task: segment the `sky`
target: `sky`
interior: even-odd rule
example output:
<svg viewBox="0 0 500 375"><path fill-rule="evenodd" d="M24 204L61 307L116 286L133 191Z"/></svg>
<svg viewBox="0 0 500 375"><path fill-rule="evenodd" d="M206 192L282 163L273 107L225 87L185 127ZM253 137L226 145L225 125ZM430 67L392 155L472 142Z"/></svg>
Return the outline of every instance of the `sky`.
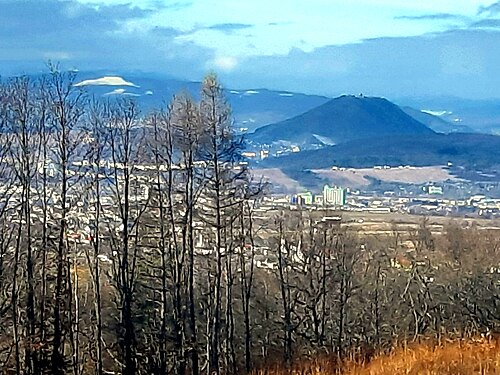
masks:
<svg viewBox="0 0 500 375"><path fill-rule="evenodd" d="M474 0L205 0L0 0L0 74L4 76L44 71L47 60L59 62L62 66L86 71L101 70L112 72L148 72L181 79L200 80L209 71L215 71L226 86L233 88L267 88L328 95L351 93L392 97L454 96L479 99L500 97L500 1Z"/></svg>

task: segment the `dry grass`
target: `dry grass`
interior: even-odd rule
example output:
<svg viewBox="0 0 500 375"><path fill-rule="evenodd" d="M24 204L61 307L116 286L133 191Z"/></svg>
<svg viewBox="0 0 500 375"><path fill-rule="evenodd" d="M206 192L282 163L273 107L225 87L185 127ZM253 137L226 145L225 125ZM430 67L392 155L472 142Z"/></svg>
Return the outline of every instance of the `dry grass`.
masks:
<svg viewBox="0 0 500 375"><path fill-rule="evenodd" d="M388 354L376 356L367 363L361 363L352 360L346 361L342 366L337 366L334 361L324 360L318 360L296 366L290 370L279 369L277 367L256 372L255 375L330 375L395 375L399 374L418 375L441 375L500 374L500 343L499 339L491 340L482 339L480 340L455 341L440 345L426 343L396 350Z"/></svg>
<svg viewBox="0 0 500 375"><path fill-rule="evenodd" d="M272 183L273 185L277 185L281 187L285 190L291 192L297 192L305 189L299 184L299 182L291 178L284 173L278 168L272 168L268 169L251 169L251 173L253 178L257 181L261 179L268 182Z"/></svg>
<svg viewBox="0 0 500 375"><path fill-rule="evenodd" d="M458 180L455 176L451 175L448 170L440 166L433 166L429 167L412 167L412 169L401 169L397 168L385 169L379 169L367 168L359 169L339 170L323 169L313 170L313 172L328 180L332 183L355 188L370 185L370 180L366 176L389 182L409 183L420 184L430 182L440 182L448 180Z"/></svg>

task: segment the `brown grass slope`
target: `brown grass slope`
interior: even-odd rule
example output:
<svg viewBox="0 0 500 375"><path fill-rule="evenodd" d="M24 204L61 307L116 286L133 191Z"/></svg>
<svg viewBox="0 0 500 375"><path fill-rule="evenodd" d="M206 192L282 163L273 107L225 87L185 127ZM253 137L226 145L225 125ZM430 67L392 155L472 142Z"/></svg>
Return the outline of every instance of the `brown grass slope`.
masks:
<svg viewBox="0 0 500 375"><path fill-rule="evenodd" d="M289 369L276 367L258 371L253 375L365 375L396 375L400 374L411 375L462 375L479 374L483 375L500 374L500 340L484 339L477 340L458 340L447 342L441 345L426 343L393 350L391 353L374 356L368 363L361 363L353 359L347 360L340 365L335 361L327 359L315 360L296 365Z"/></svg>

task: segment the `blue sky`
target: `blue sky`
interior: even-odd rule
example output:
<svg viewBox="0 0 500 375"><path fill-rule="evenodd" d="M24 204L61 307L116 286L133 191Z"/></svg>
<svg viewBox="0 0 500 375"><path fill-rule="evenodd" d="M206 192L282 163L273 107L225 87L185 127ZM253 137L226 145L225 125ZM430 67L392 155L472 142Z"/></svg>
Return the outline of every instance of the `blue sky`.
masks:
<svg viewBox="0 0 500 375"><path fill-rule="evenodd" d="M199 80L208 70L216 70L227 87L263 87L331 95L362 92L366 94L393 97L416 96L455 96L477 98L500 98L500 2L484 0L421 0L415 1L385 0L142 0L0 0L0 74L6 75L43 70L45 60L59 61L65 66L82 70L135 71L153 72L184 79Z"/></svg>

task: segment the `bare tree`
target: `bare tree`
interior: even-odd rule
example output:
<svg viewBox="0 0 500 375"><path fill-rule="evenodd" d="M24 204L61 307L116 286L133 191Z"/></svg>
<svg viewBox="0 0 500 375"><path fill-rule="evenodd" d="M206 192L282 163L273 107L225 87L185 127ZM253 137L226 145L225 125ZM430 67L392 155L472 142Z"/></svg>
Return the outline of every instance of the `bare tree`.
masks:
<svg viewBox="0 0 500 375"><path fill-rule="evenodd" d="M205 180L206 184L205 195L208 199L204 203L205 209L204 220L213 228L215 236L213 244L215 255L215 270L210 279L212 288L213 300L213 307L210 312L210 324L208 332L209 339L208 352L209 372L219 373L221 366L220 357L222 324L221 326L222 294L223 288L222 283L224 263L223 257L228 254L228 242L225 237L226 230L234 219L230 212L234 212L235 199L237 187L236 181L244 174L244 168L236 169L237 163L240 157L239 149L241 144L234 134L231 128L231 120L229 107L225 100L221 86L214 75L207 75L203 81L200 108L203 131L201 141L200 159L207 164Z"/></svg>
<svg viewBox="0 0 500 375"><path fill-rule="evenodd" d="M35 299L35 259L32 230L32 204L33 200L32 194L38 159L37 147L38 137L36 93L32 82L27 78L23 77L11 81L11 104L9 109L13 138L11 150L12 160L15 166L16 178L16 185L21 188L19 210L17 216L18 224L16 233L15 258L19 260L19 256L25 259L26 290L25 299L26 316L25 327L24 350L25 354L24 365L26 373L31 374L39 372L37 354L35 346L37 340L36 333L37 325ZM16 300L13 304L14 310L18 308L17 276L13 279L13 296ZM19 351L18 343L16 343L16 359ZM14 275L17 275L17 266L15 265ZM15 311L16 316L20 315L19 311Z"/></svg>
<svg viewBox="0 0 500 375"><path fill-rule="evenodd" d="M68 305L70 296L69 253L67 244L68 216L70 205L70 193L74 185L72 181L74 176L72 172L73 162L79 151L81 132L79 127L84 110L83 93L74 84L76 76L74 72L67 73L59 71L57 66L51 66L50 78L47 83L47 92L49 97L51 129L55 134L55 142L51 155L54 161L54 165L57 171L58 185L56 199L58 203L55 217L58 221L58 233L56 249L56 276L54 292L53 331L51 362L51 371L55 374L63 374L68 360L65 353L66 331L73 331L71 314ZM75 359L73 354L71 361L73 365Z"/></svg>
<svg viewBox="0 0 500 375"><path fill-rule="evenodd" d="M95 374L100 375L104 374L103 353L103 322L102 311L103 307L101 285L102 271L100 265L101 259L108 260L108 256L103 253L102 238L105 234L104 224L102 220L102 196L105 191L105 175L106 161L105 157L108 132L107 128L111 119L110 103L101 103L94 100L88 110L87 119L88 144L87 157L89 161L86 184L87 200L86 208L92 213L89 224L91 246L87 248L86 255L89 266L93 289L93 301L94 307L93 316L95 320L93 328L92 339L95 362Z"/></svg>
<svg viewBox="0 0 500 375"><path fill-rule="evenodd" d="M6 369L10 367L10 358L13 346L10 324L7 324L7 320L11 319L8 312L12 312L11 297L7 291L11 291L12 277L11 263L12 253L12 242L14 239L14 231L10 219L11 213L10 213L16 187L14 175L11 164L12 160L11 155L11 148L12 138L10 135L10 105L11 105L8 85L3 83L0 87L0 110L0 178L2 182L2 188L0 191L1 204L0 209L0 288L3 292L0 295L0 329L1 336L4 338L0 344L0 366Z"/></svg>
<svg viewBox="0 0 500 375"><path fill-rule="evenodd" d="M240 203L240 208L241 212L240 216L241 238L239 257L239 266L241 274L240 278L241 292L241 297L244 325L244 345L245 369L247 373L251 371L252 367L252 346L251 313L251 300L254 286L255 268L255 249L252 206L248 200Z"/></svg>
<svg viewBox="0 0 500 375"><path fill-rule="evenodd" d="M184 251L184 256L187 256L187 278L185 282L187 286L187 295L189 336L189 349L191 360L191 369L194 375L199 374L199 355L196 310L196 302L194 290L195 261L194 224L195 210L197 202L203 187L196 162L200 152L200 139L202 131L199 108L189 95L184 94L174 98L172 106L172 126L174 141L180 152L180 158L179 162L183 185L181 189L183 207L179 210L183 213L180 221L181 225L182 247Z"/></svg>
<svg viewBox="0 0 500 375"><path fill-rule="evenodd" d="M118 304L120 312L120 329L119 333L122 368L123 375L131 375L136 373L138 366L136 325L134 319L134 307L138 273L138 263L140 259L139 232L140 220L148 205L149 194L140 183L140 177L137 173L137 165L140 159L140 149L143 133L139 126L138 109L134 101L119 101L113 109L112 116L108 129L109 152L111 163L109 174L110 185L119 218L118 237L111 235L110 247L114 255L113 266L113 276L118 295ZM145 200L141 201L138 196L145 195Z"/></svg>

